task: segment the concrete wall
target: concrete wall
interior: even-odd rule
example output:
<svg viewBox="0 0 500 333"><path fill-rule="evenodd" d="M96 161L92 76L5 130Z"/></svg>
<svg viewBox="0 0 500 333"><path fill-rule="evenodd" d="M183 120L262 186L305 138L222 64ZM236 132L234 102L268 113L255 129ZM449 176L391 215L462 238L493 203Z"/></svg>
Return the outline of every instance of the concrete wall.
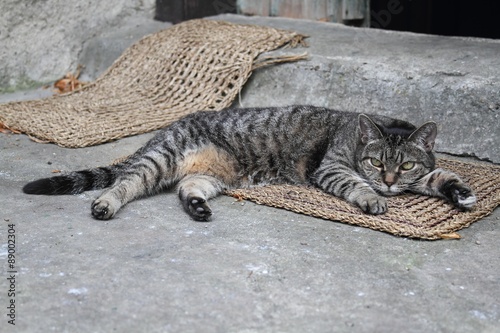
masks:
<svg viewBox="0 0 500 333"><path fill-rule="evenodd" d="M78 64L78 58L86 42L91 39L130 21L154 17L155 0L113 0L109 1L95 0L82 1L78 0L33 0L29 1L9 0L1 0L0 5L0 93L29 88L53 81L70 71L75 70Z"/></svg>
<svg viewBox="0 0 500 333"><path fill-rule="evenodd" d="M221 15L213 18L243 24L257 24L295 31L310 36L307 40L309 48L281 51L286 53L307 51L309 57L307 61L283 64L255 71L244 87L241 100L243 106L259 106L309 104L343 110L386 115L419 124L430 120L438 123L437 151L461 155L471 155L500 164L500 41L475 38L459 38L349 27L340 24L278 18Z"/></svg>

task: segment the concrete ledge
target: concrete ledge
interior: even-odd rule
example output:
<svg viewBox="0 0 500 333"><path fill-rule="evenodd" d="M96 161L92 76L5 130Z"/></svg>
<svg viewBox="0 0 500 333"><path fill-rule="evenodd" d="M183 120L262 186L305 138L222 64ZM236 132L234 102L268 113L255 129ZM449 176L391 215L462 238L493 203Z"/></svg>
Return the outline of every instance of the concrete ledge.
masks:
<svg viewBox="0 0 500 333"><path fill-rule="evenodd" d="M253 75L245 87L241 101L244 106L261 106L295 104L311 104L352 111L383 114L419 123L431 120L440 125L436 150L461 155L470 155L500 163L500 81L500 41L482 39L445 37L348 27L338 24L279 18L247 17L227 14L211 18L238 23L264 25L296 31L310 36L307 40L309 48L300 50L287 50L287 52L308 52L310 56L308 61L289 63L258 70Z"/></svg>
<svg viewBox="0 0 500 333"><path fill-rule="evenodd" d="M161 22L138 16L133 17L129 17L126 21L108 29L103 33L93 37L83 42L81 47L82 51L72 59L72 63L84 65L79 79L84 82L93 81L115 62L127 48L145 36L170 27L171 23ZM54 89L38 87L27 90L19 90L7 93L0 94L0 103L25 100L40 99L54 95ZM57 71L51 71L49 77L60 79L65 73L61 73Z"/></svg>
<svg viewBox="0 0 500 333"><path fill-rule="evenodd" d="M79 56L78 63L85 65L82 75L82 80L94 80L108 68L112 65L115 60L130 46L145 36L170 27L171 23L160 22L155 20L142 17L131 17L120 26L110 30L98 36L92 38L85 42L82 52Z"/></svg>
<svg viewBox="0 0 500 333"><path fill-rule="evenodd" d="M77 67L78 55L82 52L84 43L93 37L105 34L109 31L120 30L123 26L140 19L152 18L154 14L155 0L120 0L110 1L90 0L83 3L78 0L50 0L26 2L13 0L2 0L1 5L0 34L0 92L12 92L22 89L30 89L58 79L69 71L74 71Z"/></svg>
<svg viewBox="0 0 500 333"><path fill-rule="evenodd" d="M339 24L280 18L249 17L227 14L210 18L238 23L264 25L293 30L310 36L307 40L309 47L305 49L289 49L276 52L308 52L310 60L273 66L256 70L244 88L240 103L245 106L264 106L298 104L311 104L351 111L383 114L408 120L417 124L431 120L438 123L439 129L436 150L458 155L469 155L500 163L500 128L499 124L500 104L500 41L470 38L456 38L347 27ZM85 66L82 76L82 80L93 80L107 68L132 43L147 34L166 28L168 24L139 17L129 20L119 27L86 41L77 61ZM30 98L20 92L0 97L3 101ZM33 97L45 96L49 93L37 91Z"/></svg>

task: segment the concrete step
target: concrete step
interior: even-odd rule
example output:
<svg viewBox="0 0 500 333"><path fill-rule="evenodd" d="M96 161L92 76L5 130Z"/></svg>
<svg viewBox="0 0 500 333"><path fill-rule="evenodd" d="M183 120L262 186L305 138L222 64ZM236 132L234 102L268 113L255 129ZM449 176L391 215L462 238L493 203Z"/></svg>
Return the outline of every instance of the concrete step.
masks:
<svg viewBox="0 0 500 333"><path fill-rule="evenodd" d="M308 60L271 66L256 70L245 86L240 99L234 105L253 106L270 106L296 104L310 104L350 111L382 114L411 121L416 124L431 120L438 123L439 133L436 146L437 151L460 155L469 155L500 163L500 128L499 124L500 104L500 41L483 39L447 37L349 27L340 24L281 18L254 17L226 14L208 18L238 23L263 25L296 31L309 36L306 40L310 47L275 51L281 53L309 53ZM104 35L97 36L86 43L78 61L85 66L82 76L82 80L93 80L119 56L124 49L142 36L170 26L151 20L140 19ZM0 96L0 102L43 97L52 92L38 89L32 92L19 92Z"/></svg>
<svg viewBox="0 0 500 333"><path fill-rule="evenodd" d="M121 26L89 39L85 44L77 62L84 65L85 67L82 73L82 80L93 80L96 78L112 65L115 60L130 46L145 36L170 27L172 24L139 17L132 17L121 25Z"/></svg>
<svg viewBox="0 0 500 333"><path fill-rule="evenodd" d="M113 64L126 49L145 36L169 27L173 24L166 22L161 22L138 16L130 17L116 25L110 27L104 32L97 35L82 42L83 43L82 50L72 63L83 65L79 79L83 82L89 82L94 80ZM27 90L19 90L12 92L0 94L0 103L44 98L54 95L54 88L46 86ZM49 71L42 80L59 76L62 77L65 73Z"/></svg>
<svg viewBox="0 0 500 333"><path fill-rule="evenodd" d="M448 37L348 27L340 24L281 18L248 17L226 14L211 18L235 23L263 25L292 30L309 36L307 49L285 50L289 52L308 52L309 60L284 64L256 70L244 88L241 101L244 106L261 106L299 104L310 104L351 111L382 114L411 121L416 124L431 120L438 123L439 133L436 145L438 151L461 155L470 155L500 163L500 40Z"/></svg>

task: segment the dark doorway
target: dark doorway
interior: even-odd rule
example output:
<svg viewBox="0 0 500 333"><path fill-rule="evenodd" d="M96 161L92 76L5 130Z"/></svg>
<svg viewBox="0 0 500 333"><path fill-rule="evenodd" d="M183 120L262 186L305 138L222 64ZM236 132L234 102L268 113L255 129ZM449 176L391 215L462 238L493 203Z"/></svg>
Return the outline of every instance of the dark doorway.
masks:
<svg viewBox="0 0 500 333"><path fill-rule="evenodd" d="M156 6L155 19L161 21L166 21L176 23L187 20L226 13L236 13L236 0L160 0L156 0Z"/></svg>
<svg viewBox="0 0 500 333"><path fill-rule="evenodd" d="M491 38L500 39L500 1L494 0L479 0L475 1L465 0L371 0L371 26L375 28L451 36L460 36Z"/></svg>

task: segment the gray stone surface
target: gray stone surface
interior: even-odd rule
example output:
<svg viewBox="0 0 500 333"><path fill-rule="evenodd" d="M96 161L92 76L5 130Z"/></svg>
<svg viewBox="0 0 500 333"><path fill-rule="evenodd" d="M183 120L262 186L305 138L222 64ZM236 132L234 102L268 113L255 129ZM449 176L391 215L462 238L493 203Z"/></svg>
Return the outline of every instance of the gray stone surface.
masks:
<svg viewBox="0 0 500 333"><path fill-rule="evenodd" d="M0 261L3 267L0 283L2 316L0 327L1 332L372 332L396 333L403 332L497 332L500 324L500 288L499 211L459 233L464 237L458 241L419 241L400 238L371 230L305 216L224 197L213 200L214 220L208 223L193 222L183 211L175 193L167 193L129 203L113 220L105 222L94 220L90 215L90 203L99 193L91 192L74 196L26 196L20 190L27 181L53 175L52 170L72 170L107 164L141 146L152 134L146 134L91 148L69 149L35 143L22 135L0 135ZM7 230L10 223L15 224L16 246L16 328L6 324L7 291L10 287L7 271Z"/></svg>
<svg viewBox="0 0 500 333"><path fill-rule="evenodd" d="M89 82L94 80L113 64L125 50L135 42L147 35L167 28L173 24L166 22L161 22L137 16L135 17L128 17L126 21L122 22L106 31L83 42L82 50L77 59L72 60L72 64L80 64L83 66L79 79L83 82ZM44 85L40 87L40 82L34 83L35 88L24 90L17 90L5 93L0 95L0 103L10 101L17 101L44 98L53 95L54 91L52 87L52 83ZM57 80L67 73L62 73L57 75Z"/></svg>
<svg viewBox="0 0 500 333"><path fill-rule="evenodd" d="M191 221L180 207L176 193L166 193L129 203L111 222L95 221L90 215L90 204L98 192L89 192L75 196L26 196L20 190L27 181L52 175L54 170L73 170L108 164L115 159L133 152L153 135L146 134L95 147L72 149L32 142L25 135L0 135L0 263L4 268L0 277L1 332L383 332L478 332L497 333L500 326L500 289L499 210L461 232L462 239L457 241L419 241L400 238L383 233L222 197L213 200L214 220L208 224ZM348 54L317 55L314 34L329 26L344 32L336 25L319 25L309 31L310 22L266 19L270 22L311 34L311 60L291 65L281 65L256 72L243 94L243 103L273 105L303 102L355 109L372 106L388 113L393 103L402 107L410 105L382 84L403 80L387 68L393 63L385 61L382 72L374 60L360 60L360 70L353 71L353 56ZM16 328L7 323L8 289L8 224L15 224L16 248ZM41 97L51 93L45 90L0 95L0 102ZM419 90L427 77L418 70L408 70L415 75L411 80ZM436 80L450 84L461 77L435 74ZM464 91L481 86L478 78L463 85ZM337 79L345 83L344 91L331 92ZM332 52L345 52L349 44L346 40L338 50L332 46ZM473 130L477 124L465 121L461 126ZM85 44L98 50L105 41ZM456 104L455 98L466 98L451 94L447 103ZM414 103L430 103L426 94ZM420 92L436 96L437 92L430 88ZM403 66L403 60L396 53L393 60ZM353 88L366 92L349 96ZM364 81L378 84L369 90ZM425 119L426 115L414 114L415 120ZM95 73L101 71L99 64L94 64ZM439 58L444 69L448 60ZM457 143L463 139L452 132ZM493 67L490 75L498 78ZM473 142L482 140L478 133ZM370 38L363 43L375 44ZM228 16L232 20L248 20ZM390 45L376 49L381 52Z"/></svg>
<svg viewBox="0 0 500 333"><path fill-rule="evenodd" d="M246 106L258 106L300 104L311 104L352 111L383 114L419 123L431 120L438 122L439 133L436 150L449 153L470 155L500 163L500 41L483 39L446 37L348 27L338 24L278 18L247 17L226 14L214 18L239 23L266 25L295 31L311 36L307 39L309 49L286 50L287 53L308 51L309 60L295 63L287 63L256 71L245 87L241 102Z"/></svg>
<svg viewBox="0 0 500 333"><path fill-rule="evenodd" d="M433 36L348 27L338 24L279 18L246 17L227 14L211 18L241 23L266 25L293 30L311 36L307 40L310 48L280 51L288 53L308 51L310 58L306 61L279 65L255 71L243 90L241 102L245 106L254 106L298 104L311 104L351 111L384 114L418 123L432 120L438 123L439 133L436 147L438 151L461 155L469 155L500 163L500 56L500 41L482 39ZM1 73L16 71L34 74L37 78L29 77L30 82L55 80L80 63L85 66L82 76L82 80L92 80L105 70L121 53L125 48L144 35L169 26L137 15L118 20L110 27L94 27L93 34L80 32L60 37L67 43L74 44L75 51L67 55L69 61L65 66L65 57L57 61L51 33L43 34L44 29L32 38L46 39L51 51L43 48L32 54L32 39L14 47L1 49L7 59L0 68L0 81L9 76ZM31 53L29 62L15 52L23 44L31 44L30 49L23 51ZM16 82L24 81L23 74L17 74Z"/></svg>
<svg viewBox="0 0 500 333"><path fill-rule="evenodd" d="M85 42L83 49L78 59L78 63L85 65L81 78L84 81L94 80L96 78L112 65L113 63L123 52L127 48L136 41L147 35L167 28L173 24L165 23L142 17L131 17L126 20L126 22L122 22L120 27L115 27Z"/></svg>
<svg viewBox="0 0 500 333"><path fill-rule="evenodd" d="M6 92L35 87L54 80L77 68L79 56L86 42L94 37L104 34L111 30L119 29L130 22L137 21L146 18L152 19L155 6L155 0L118 0L108 1L92 0L83 2L78 0L58 0L30 1L2 0L0 6L0 92Z"/></svg>

